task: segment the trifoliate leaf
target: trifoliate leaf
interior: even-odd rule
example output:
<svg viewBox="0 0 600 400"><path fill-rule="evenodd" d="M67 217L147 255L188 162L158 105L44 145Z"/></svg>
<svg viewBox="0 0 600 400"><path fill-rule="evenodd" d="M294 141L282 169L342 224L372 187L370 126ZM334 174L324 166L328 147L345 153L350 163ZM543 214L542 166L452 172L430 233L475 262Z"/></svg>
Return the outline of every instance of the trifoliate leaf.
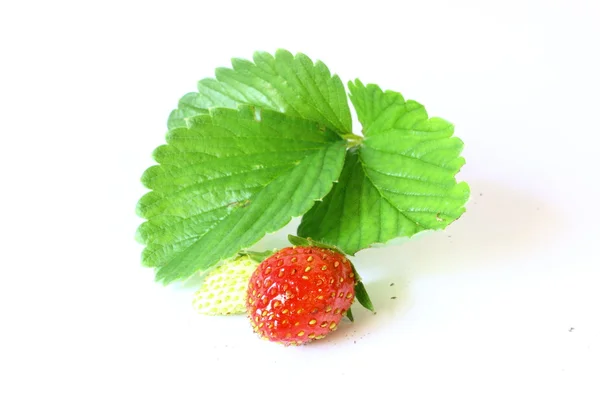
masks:
<svg viewBox="0 0 600 400"><path fill-rule="evenodd" d="M322 199L330 190L342 167L346 143L336 134L319 124L271 111L242 106L238 109L211 109L208 114L201 114L188 119L187 126L171 129L167 136L167 145L159 146L154 153L155 160L160 164L149 168L142 177L143 184L152 190L141 198L138 204L138 214L148 220L139 227L137 238L147 245L142 256L143 265L157 267L156 279L166 283L187 278L199 270L205 270L251 246L266 234L282 228L294 217L304 214L317 199Z"/></svg>
<svg viewBox="0 0 600 400"><path fill-rule="evenodd" d="M212 315L220 315L243 314L246 310L246 306L245 302L247 293L248 283L252 274L259 264L248 256L241 256L227 261L215 268L206 275L199 289L195 294L192 303L197 312L201 314Z"/></svg>
<svg viewBox="0 0 600 400"><path fill-rule="evenodd" d="M351 98L363 127L364 139L362 143L348 151L343 170L338 182L322 202L317 203L303 218L298 230L300 236L309 237L337 246L350 255L375 243L384 243L396 237L409 237L423 230L444 228L459 217L465 210L464 206L469 197L469 189L466 183L457 183L455 176L465 161L460 155L463 145L461 140L453 136L453 126L448 122L439 118L429 118L423 106L413 101L406 101L399 93L390 91L383 92L377 85L365 86L357 80L349 84Z"/></svg>
<svg viewBox="0 0 600 400"><path fill-rule="evenodd" d="M188 93L180 100L178 109L171 113L168 124L169 129L186 126L186 119L195 115L206 113L208 109L216 107L235 108L239 105L244 104L281 112L289 115L316 122L340 134L350 133L352 129L352 122L346 94L343 84L337 75L332 76L326 65L319 61L314 63L305 55L300 53L295 56L284 50L278 50L274 56L265 52L255 52L253 62L241 59L232 59L232 69L218 68L215 73L216 79L209 78L198 81L198 92Z"/></svg>

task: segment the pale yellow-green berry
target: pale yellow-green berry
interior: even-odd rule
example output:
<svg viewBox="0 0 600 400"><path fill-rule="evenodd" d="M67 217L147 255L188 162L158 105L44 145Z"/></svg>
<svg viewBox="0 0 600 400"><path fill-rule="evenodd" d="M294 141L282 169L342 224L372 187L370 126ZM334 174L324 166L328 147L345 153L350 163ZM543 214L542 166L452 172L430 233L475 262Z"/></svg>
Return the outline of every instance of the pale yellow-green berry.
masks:
<svg viewBox="0 0 600 400"><path fill-rule="evenodd" d="M207 275L198 291L195 294L192 303L198 313L208 315L220 315L243 314L246 310L246 294L249 280L252 274L259 264L247 256L243 256L226 261Z"/></svg>

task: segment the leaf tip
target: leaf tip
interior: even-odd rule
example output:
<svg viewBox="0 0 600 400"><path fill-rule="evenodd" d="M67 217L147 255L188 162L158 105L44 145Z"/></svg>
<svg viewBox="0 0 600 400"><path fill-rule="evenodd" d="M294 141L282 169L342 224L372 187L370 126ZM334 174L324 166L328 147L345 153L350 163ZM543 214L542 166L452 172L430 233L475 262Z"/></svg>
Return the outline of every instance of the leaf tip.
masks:
<svg viewBox="0 0 600 400"><path fill-rule="evenodd" d="M278 48L275 52L275 58L294 58L293 54L289 51L285 49L282 48Z"/></svg>
<svg viewBox="0 0 600 400"><path fill-rule="evenodd" d="M135 208L135 212L138 217L146 219L145 212L145 204L144 206L145 199L150 192L148 192L137 201Z"/></svg>
<svg viewBox="0 0 600 400"><path fill-rule="evenodd" d="M351 91L356 89L359 88L364 88L364 84L362 82L359 78L356 78L356 79L348 81L347 85Z"/></svg>
<svg viewBox="0 0 600 400"><path fill-rule="evenodd" d="M134 239L139 243L143 245L146 245L147 243L146 238L143 232L143 227L141 227L145 224L141 224L136 230L134 235Z"/></svg>
<svg viewBox="0 0 600 400"><path fill-rule="evenodd" d="M351 307L349 308L348 309L346 313L346 317L352 322L354 322L354 318L352 312Z"/></svg>

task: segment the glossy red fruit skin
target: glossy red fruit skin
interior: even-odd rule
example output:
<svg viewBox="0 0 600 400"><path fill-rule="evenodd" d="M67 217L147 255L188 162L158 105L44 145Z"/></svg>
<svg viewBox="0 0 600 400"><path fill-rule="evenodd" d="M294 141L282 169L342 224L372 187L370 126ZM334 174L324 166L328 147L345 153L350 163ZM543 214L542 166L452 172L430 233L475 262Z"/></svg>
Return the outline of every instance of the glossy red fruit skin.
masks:
<svg viewBox="0 0 600 400"><path fill-rule="evenodd" d="M353 302L355 294L355 276L350 262L344 255L329 249L299 246L284 248L263 261L250 278L247 296L247 305L248 316L255 331L263 338L288 345L293 344L303 344L320 338L337 329L340 321Z"/></svg>

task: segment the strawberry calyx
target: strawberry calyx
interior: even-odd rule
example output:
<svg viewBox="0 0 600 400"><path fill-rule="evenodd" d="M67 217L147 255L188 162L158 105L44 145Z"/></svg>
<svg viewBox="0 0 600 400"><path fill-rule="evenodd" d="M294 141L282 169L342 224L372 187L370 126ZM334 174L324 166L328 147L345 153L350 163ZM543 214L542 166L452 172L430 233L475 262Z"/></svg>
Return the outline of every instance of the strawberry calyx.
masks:
<svg viewBox="0 0 600 400"><path fill-rule="evenodd" d="M317 241L311 238L306 238L289 234L288 236L288 240L292 245L297 246L316 247L333 250L341 254L345 254L342 250L332 245Z"/></svg>
<svg viewBox="0 0 600 400"><path fill-rule="evenodd" d="M267 258L274 254L277 250L268 250L261 252L251 251L247 250L243 250L238 253L239 256L247 256L251 259L259 263L263 261Z"/></svg>

